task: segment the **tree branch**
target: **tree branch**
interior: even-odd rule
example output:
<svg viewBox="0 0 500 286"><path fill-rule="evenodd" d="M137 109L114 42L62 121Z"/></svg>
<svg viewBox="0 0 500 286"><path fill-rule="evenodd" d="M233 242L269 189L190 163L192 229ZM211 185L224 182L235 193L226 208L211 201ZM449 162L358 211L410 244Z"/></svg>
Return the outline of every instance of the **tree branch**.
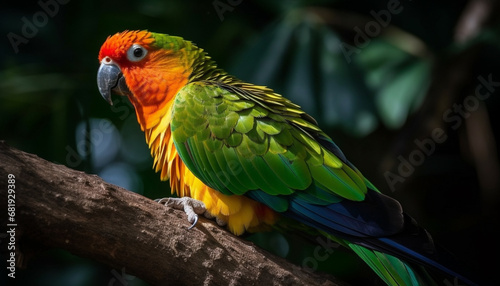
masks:
<svg viewBox="0 0 500 286"><path fill-rule="evenodd" d="M115 269L124 269L127 274L135 275L154 285L254 285L262 283L269 285L339 285L338 281L330 276L310 273L243 240L218 227L213 221L201 218L195 228L187 230L189 224L183 212L167 208L143 196L104 182L101 178L46 161L34 155L17 150L0 141L0 169L2 173L0 195L1 204L6 204L8 195L8 174L15 175L15 190L16 256L18 267L25 267L30 257L36 254L37 250L48 248L61 248L82 257L87 257L106 264ZM7 225L6 219L2 224L2 228ZM2 244L2 251L8 248Z"/></svg>

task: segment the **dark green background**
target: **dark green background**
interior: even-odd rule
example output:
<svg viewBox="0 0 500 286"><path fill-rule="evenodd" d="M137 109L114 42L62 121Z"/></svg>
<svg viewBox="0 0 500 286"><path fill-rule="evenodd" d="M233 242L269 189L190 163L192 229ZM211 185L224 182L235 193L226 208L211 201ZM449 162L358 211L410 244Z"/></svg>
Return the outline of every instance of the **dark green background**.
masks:
<svg viewBox="0 0 500 286"><path fill-rule="evenodd" d="M386 13L388 3L396 1L159 1L71 1L58 5L52 16L36 18L40 27L23 35L24 17L31 23L43 9L36 1L9 2L0 8L0 139L17 148L85 172L98 174L109 181L151 198L162 197L170 193L167 181L162 183L152 169L152 161L132 108L125 98L114 97L115 106L111 107L101 98L96 86L97 54L107 36L126 29L141 29L181 36L204 48L223 68L247 81L268 85L299 104L314 117L356 166L383 192L400 200L405 210L427 228L436 241L477 270L480 275L498 282L499 185L500 179L498 148L499 124L499 93L495 89L486 100L470 101L481 76L500 82L498 23L494 22L498 7L485 8L485 15L470 13L473 6L483 1L400 1L396 13ZM102 265L56 249L41 254L30 262L26 270L18 270L15 282L19 285L106 285L114 278L112 270ZM312 255L315 246L306 244L297 237L275 233L248 235L254 242L299 264ZM337 250L318 267L354 284L381 283L350 253ZM388 172L401 176L400 160L418 159L416 140L428 142L437 128L442 129L447 138L426 155L391 187L386 178ZM469 33L459 24L469 14L470 23L481 23L477 33ZM9 39L14 34L25 37L27 42L18 45L18 53ZM465 102L471 109L461 115L456 106ZM140 279L130 277L127 285L143 285Z"/></svg>

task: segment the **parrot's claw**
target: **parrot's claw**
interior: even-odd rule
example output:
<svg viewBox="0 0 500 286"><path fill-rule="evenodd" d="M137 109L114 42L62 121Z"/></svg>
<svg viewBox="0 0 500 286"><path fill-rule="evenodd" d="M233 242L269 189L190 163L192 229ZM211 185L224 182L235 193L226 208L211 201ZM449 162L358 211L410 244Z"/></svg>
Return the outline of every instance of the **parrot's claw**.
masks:
<svg viewBox="0 0 500 286"><path fill-rule="evenodd" d="M186 229L190 230L191 229L197 224L198 220L198 216L196 213L194 216L194 221L191 226Z"/></svg>
<svg viewBox="0 0 500 286"><path fill-rule="evenodd" d="M175 209L182 210L185 212L188 217L188 221L193 224L187 229L191 229L198 223L198 214L206 214L206 208L203 202L189 197L184 197L180 198L166 198L156 199L155 201L166 206L171 207Z"/></svg>

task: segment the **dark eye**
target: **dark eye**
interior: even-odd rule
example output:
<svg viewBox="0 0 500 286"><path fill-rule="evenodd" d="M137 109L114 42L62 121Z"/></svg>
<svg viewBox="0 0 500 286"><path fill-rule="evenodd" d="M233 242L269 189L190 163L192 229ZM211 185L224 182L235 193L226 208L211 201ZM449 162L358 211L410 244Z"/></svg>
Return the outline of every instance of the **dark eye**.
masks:
<svg viewBox="0 0 500 286"><path fill-rule="evenodd" d="M127 57L129 61L136 62L142 60L147 54L147 50L143 47L141 45L135 44L131 46L127 52Z"/></svg>
<svg viewBox="0 0 500 286"><path fill-rule="evenodd" d="M141 48L137 48L135 49L134 49L133 53L135 57L139 58L142 57L143 53L143 50Z"/></svg>

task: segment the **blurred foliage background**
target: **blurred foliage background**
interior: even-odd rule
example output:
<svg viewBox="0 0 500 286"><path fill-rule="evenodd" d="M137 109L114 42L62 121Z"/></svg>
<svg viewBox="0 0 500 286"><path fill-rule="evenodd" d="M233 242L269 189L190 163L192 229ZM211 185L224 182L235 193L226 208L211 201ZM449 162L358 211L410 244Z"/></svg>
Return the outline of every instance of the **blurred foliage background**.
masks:
<svg viewBox="0 0 500 286"><path fill-rule="evenodd" d="M0 11L2 43L0 47L0 139L15 147L69 167L97 174L110 182L154 199L170 194L168 183L162 182L152 169L152 161L133 109L125 98L115 97L112 108L100 97L96 86L97 54L107 36L126 29L144 29L181 36L203 47L222 67L246 81L269 86L302 106L338 144L350 160L382 191L400 200L406 211L430 231L435 240L479 272L497 282L498 256L500 167L497 143L499 139L500 41L497 1L478 0L462 1L344 1L292 1L239 0L179 1L96 1L43 0L39 1L11 1L2 4ZM111 268L60 250L50 250L29 261L27 269L18 271L18 278L2 284L33 285L120 285ZM300 265L313 255L315 247L292 235L273 232L245 236L259 245ZM351 253L336 248L326 261L318 261L318 270L329 272L354 285L380 283ZM138 278L127 276L127 285L147 285ZM437 143L433 136L438 132L442 140Z"/></svg>

